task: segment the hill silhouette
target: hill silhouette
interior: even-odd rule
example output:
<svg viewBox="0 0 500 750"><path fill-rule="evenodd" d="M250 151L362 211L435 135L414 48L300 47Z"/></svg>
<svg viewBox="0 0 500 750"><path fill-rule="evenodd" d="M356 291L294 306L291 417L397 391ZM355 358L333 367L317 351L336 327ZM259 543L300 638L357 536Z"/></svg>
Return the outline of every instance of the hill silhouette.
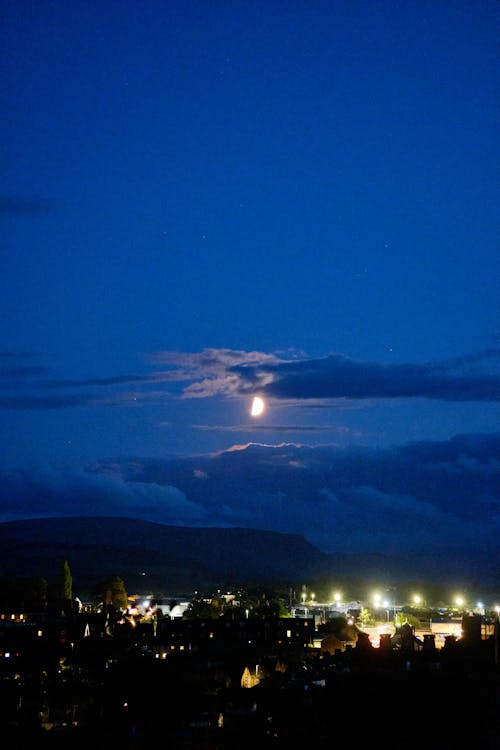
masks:
<svg viewBox="0 0 500 750"><path fill-rule="evenodd" d="M395 584L417 580L447 583L497 585L499 579L496 562L478 555L476 549L473 559L444 550L440 558L415 555L395 556L376 554L326 554L299 535L244 528L208 528L165 525L133 518L91 516L26 519L0 523L0 576L42 576L51 579L58 575L62 560L69 560L76 587L82 594L89 592L96 583L112 575L120 575L125 581L129 591L152 591L157 594L178 595L198 590L263 583L296 586L315 580L355 579L378 584Z"/></svg>
<svg viewBox="0 0 500 750"><path fill-rule="evenodd" d="M321 571L329 558L300 536L242 528L195 528L164 525L136 519L112 517L65 517L19 520L0 524L0 575L7 575L56 575L62 559L70 560L72 575L85 589L94 581L117 574L124 578L130 588L145 588L164 589L171 593L218 585L254 581L271 582L304 579Z"/></svg>

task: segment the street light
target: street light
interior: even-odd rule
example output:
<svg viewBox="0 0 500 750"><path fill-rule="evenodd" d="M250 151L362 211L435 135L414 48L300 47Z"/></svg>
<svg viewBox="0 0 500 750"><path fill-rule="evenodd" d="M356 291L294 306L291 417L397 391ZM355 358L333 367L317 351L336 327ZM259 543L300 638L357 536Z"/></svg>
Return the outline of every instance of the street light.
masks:
<svg viewBox="0 0 500 750"><path fill-rule="evenodd" d="M373 606L375 610L376 610L381 607L382 603L381 601L381 597L379 593L375 592L372 596Z"/></svg>

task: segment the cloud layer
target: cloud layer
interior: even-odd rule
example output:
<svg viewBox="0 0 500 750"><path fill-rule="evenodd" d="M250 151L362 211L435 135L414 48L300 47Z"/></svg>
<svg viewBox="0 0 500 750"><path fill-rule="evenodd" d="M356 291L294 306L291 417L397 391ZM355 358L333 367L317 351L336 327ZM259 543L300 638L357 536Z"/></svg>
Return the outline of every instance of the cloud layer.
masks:
<svg viewBox="0 0 500 750"><path fill-rule="evenodd" d="M122 482L117 476L106 471L93 473L83 469L57 469L39 466L8 471L1 475L2 487L0 491L1 520L10 520L26 517L98 516L124 516L176 525L197 525L205 520L206 514L202 507L188 500L182 491L167 484L158 484L150 482Z"/></svg>
<svg viewBox="0 0 500 750"><path fill-rule="evenodd" d="M31 469L11 472L1 477L0 501L3 520L19 517L54 515L123 515L176 525L253 527L301 534L325 551L443 554L445 550L479 550L497 557L500 550L500 435L461 435L447 441L414 443L383 449L354 446L343 448L332 446L313 447L292 444L266 445L252 443L215 454L165 460L140 458L105 460L78 472Z"/></svg>
<svg viewBox="0 0 500 750"><path fill-rule="evenodd" d="M227 349L205 349L196 353L158 352L149 356L146 372L127 374L119 373L80 378L43 378L44 368L38 365L26 366L21 355L17 367L13 354L0 359L0 409L56 409L91 405L126 406L172 398L246 397L256 392L271 399L324 404L336 400L414 399L421 398L450 402L498 402L500 398L500 349L492 349L441 362L388 364L358 361L341 354L312 359L293 352L281 354Z"/></svg>
<svg viewBox="0 0 500 750"><path fill-rule="evenodd" d="M358 362L342 355L333 355L320 359L236 368L243 382L251 384L263 383L262 393L278 398L299 399L334 399L338 398L361 399L427 398L448 401L500 401L500 378L498 374L485 374L471 369L472 360L476 365L488 363L494 358L499 359L500 355L497 351L488 351L471 358L440 363L387 365L368 362Z"/></svg>

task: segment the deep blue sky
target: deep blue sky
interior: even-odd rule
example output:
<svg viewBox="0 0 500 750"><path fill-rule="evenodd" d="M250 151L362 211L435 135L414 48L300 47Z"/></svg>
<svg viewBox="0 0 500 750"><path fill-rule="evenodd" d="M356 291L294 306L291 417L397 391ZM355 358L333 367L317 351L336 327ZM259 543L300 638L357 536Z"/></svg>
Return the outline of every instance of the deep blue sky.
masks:
<svg viewBox="0 0 500 750"><path fill-rule="evenodd" d="M498 235L498 5L493 2L175 2L28 2L2 2L2 121L0 318L2 467L79 466L117 456L165 457L195 455L253 441L388 450L412 441L451 441L458 435L498 432L500 305ZM254 391L268 396L268 411L258 422L247 413ZM488 495L498 502L498 482Z"/></svg>

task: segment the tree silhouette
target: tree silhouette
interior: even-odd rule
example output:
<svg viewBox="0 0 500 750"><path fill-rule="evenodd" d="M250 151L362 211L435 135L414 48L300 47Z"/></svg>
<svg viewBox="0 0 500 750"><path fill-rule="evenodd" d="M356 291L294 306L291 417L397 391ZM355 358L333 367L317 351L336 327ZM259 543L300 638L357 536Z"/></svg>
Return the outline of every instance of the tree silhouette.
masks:
<svg viewBox="0 0 500 750"><path fill-rule="evenodd" d="M67 560L64 560L61 567L60 582L60 595L61 599L65 600L72 601L73 596L72 585L72 577L69 564Z"/></svg>
<svg viewBox="0 0 500 750"><path fill-rule="evenodd" d="M113 576L103 581L97 585L94 591L94 602L97 606L101 605L105 608L112 607L118 610L128 608L128 599L124 581L119 576Z"/></svg>

